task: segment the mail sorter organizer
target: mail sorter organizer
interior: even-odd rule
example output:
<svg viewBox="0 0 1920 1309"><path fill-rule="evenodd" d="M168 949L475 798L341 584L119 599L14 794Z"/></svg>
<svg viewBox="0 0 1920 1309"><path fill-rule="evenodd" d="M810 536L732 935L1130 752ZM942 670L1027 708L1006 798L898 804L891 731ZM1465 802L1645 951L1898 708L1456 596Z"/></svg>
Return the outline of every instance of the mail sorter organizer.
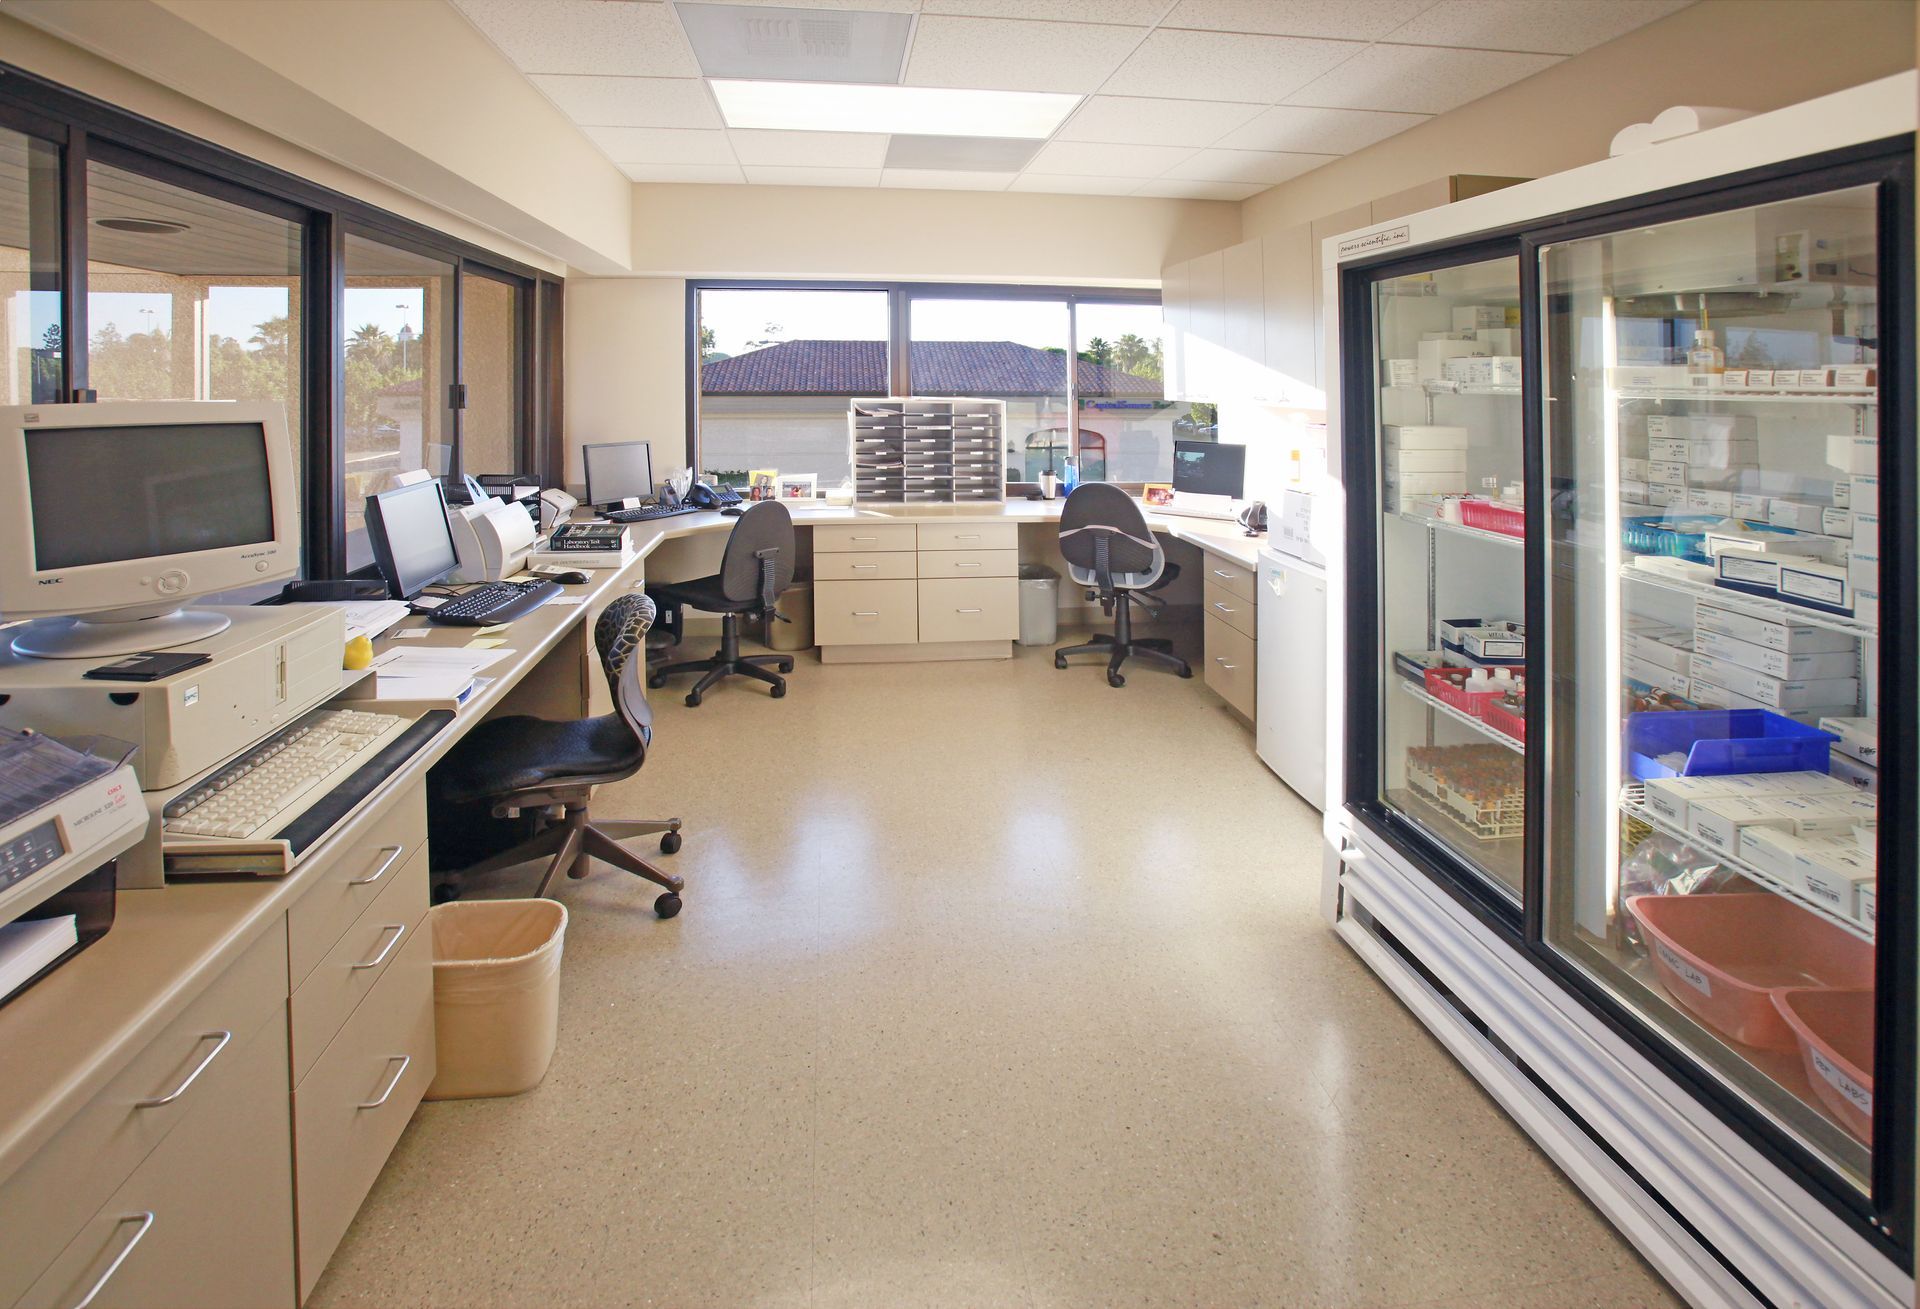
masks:
<svg viewBox="0 0 1920 1309"><path fill-rule="evenodd" d="M122 1068L81 1104L58 1108L61 1126L0 1184L0 1304L24 1306L104 1305L297 1306L312 1289L432 1078L435 1065L424 792L417 784L360 814L295 874L302 884L289 908L268 918L253 940L168 1018L157 1022ZM159 948L129 933L116 933L99 950ZM160 897L201 893L188 888L142 894ZM119 966L134 975L144 964L135 958Z"/></svg>
<svg viewBox="0 0 1920 1309"><path fill-rule="evenodd" d="M878 662L1009 657L1018 631L1018 524L957 522L950 524L874 523L816 526L813 530L816 638L825 662Z"/></svg>

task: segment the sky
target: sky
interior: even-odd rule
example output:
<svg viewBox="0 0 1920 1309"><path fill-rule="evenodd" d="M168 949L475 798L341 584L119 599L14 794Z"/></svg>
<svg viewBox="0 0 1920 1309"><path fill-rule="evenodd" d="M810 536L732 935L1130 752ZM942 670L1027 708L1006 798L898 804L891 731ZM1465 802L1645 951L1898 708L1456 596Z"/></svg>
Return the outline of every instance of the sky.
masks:
<svg viewBox="0 0 1920 1309"><path fill-rule="evenodd" d="M724 354L740 354L747 342L768 339L886 340L887 336L887 294L880 291L774 291L714 290L700 293L702 324L715 330L716 348ZM915 300L910 330L916 340L1010 340L1039 348L1067 348L1068 313L1059 302L1005 300ZM1159 307L1151 305L1081 306L1080 317L1082 339L1101 336L1111 340L1129 331L1151 340L1162 331Z"/></svg>
<svg viewBox="0 0 1920 1309"><path fill-rule="evenodd" d="M289 293L280 287L213 287L208 301L207 322L211 334L234 338L245 346L254 334L256 324L288 313ZM96 332L111 322L124 337L156 328L171 330L172 297L164 293L91 292L88 296L89 332ZM364 323L375 323L395 337L404 323L418 333L423 325L424 290L399 287L347 290L345 331L349 334Z"/></svg>

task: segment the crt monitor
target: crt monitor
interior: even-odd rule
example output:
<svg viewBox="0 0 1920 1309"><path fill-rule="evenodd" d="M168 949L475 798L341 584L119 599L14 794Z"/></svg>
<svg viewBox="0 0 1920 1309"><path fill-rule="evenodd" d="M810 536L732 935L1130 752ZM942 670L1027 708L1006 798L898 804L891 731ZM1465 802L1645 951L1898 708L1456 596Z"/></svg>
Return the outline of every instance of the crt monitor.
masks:
<svg viewBox="0 0 1920 1309"><path fill-rule="evenodd" d="M582 450L588 503L594 506L616 504L628 498L647 499L655 495L649 441L584 445Z"/></svg>
<svg viewBox="0 0 1920 1309"><path fill-rule="evenodd" d="M365 516L368 535L377 566L394 599L411 599L427 586L441 580L456 568L458 562L443 485L436 478L386 490L367 498Z"/></svg>
<svg viewBox="0 0 1920 1309"><path fill-rule="evenodd" d="M1172 486L1177 493L1212 495L1238 499L1244 498L1246 446L1189 440L1175 440Z"/></svg>
<svg viewBox="0 0 1920 1309"><path fill-rule="evenodd" d="M301 544L294 467L283 405L276 402L127 401L0 407L0 615L32 620L12 638L14 652L28 656L85 658L175 647L213 636L231 624L223 613L181 608L197 597L290 578L298 572Z"/></svg>

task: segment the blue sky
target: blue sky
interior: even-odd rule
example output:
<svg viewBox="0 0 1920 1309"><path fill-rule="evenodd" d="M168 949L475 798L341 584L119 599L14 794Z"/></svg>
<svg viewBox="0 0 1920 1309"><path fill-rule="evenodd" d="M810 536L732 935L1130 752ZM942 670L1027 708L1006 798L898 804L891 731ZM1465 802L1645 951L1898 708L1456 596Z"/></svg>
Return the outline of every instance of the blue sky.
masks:
<svg viewBox="0 0 1920 1309"><path fill-rule="evenodd" d="M231 337L246 345L256 324L288 313L289 294L284 289L269 287L216 287L212 289L207 308L208 329L214 335ZM88 297L89 331L96 332L111 322L123 336L171 327L172 297L164 293L91 292ZM346 297L346 329L349 333L365 323L376 323L391 335L397 335L404 321L418 334L423 325L424 290L391 287L347 290Z"/></svg>

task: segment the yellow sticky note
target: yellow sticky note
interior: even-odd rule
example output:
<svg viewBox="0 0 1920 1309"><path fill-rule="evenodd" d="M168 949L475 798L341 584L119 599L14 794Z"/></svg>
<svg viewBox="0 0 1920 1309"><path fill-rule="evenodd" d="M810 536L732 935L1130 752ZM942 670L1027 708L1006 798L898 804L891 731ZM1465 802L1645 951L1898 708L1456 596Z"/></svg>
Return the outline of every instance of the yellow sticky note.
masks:
<svg viewBox="0 0 1920 1309"><path fill-rule="evenodd" d="M511 625L507 623L499 623L477 629L475 635L479 637L491 637L507 631Z"/></svg>
<svg viewBox="0 0 1920 1309"><path fill-rule="evenodd" d="M505 640L501 638L478 638L467 643L467 648L486 649L498 648L505 645Z"/></svg>

